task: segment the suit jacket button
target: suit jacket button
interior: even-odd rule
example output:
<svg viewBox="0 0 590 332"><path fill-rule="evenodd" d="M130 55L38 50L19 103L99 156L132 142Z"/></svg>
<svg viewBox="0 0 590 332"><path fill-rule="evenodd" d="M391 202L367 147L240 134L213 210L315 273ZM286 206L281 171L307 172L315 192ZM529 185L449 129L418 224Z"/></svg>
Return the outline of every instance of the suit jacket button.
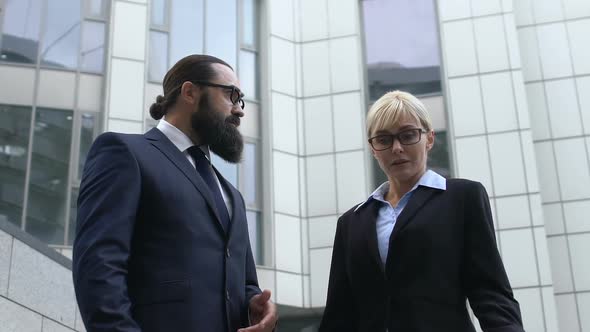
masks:
<svg viewBox="0 0 590 332"><path fill-rule="evenodd" d="M231 257L229 248L227 248L226 251L226 257L230 258Z"/></svg>
<svg viewBox="0 0 590 332"><path fill-rule="evenodd" d="M229 290L226 290L226 298L228 302L230 299Z"/></svg>

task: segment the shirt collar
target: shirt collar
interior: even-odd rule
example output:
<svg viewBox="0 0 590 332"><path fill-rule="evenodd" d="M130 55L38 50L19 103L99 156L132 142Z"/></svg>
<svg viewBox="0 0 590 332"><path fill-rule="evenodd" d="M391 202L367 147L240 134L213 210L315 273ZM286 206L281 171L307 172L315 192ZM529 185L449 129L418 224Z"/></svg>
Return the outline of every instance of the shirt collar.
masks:
<svg viewBox="0 0 590 332"><path fill-rule="evenodd" d="M413 187L410 192L414 191L418 186L422 186L442 190L446 190L446 179L437 173L431 170L427 170ZM354 211L355 212L360 208L370 201L374 199L375 200L384 201L385 196L389 190L389 182L384 182L364 201L357 206Z"/></svg>
<svg viewBox="0 0 590 332"><path fill-rule="evenodd" d="M163 117L159 122L156 128L162 132L181 152L185 152L189 148L195 145L188 136L179 129L165 120ZM205 154L210 161L210 155L208 146L203 145L199 147Z"/></svg>

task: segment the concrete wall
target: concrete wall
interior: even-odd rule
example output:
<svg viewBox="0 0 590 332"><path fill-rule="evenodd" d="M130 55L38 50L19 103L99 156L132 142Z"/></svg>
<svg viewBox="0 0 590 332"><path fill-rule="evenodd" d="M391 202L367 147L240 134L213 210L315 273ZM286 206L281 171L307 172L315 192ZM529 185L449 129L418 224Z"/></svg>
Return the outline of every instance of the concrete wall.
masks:
<svg viewBox="0 0 590 332"><path fill-rule="evenodd" d="M71 261L31 236L10 224L4 221L0 221L0 332L54 332L85 331L77 308L71 274Z"/></svg>

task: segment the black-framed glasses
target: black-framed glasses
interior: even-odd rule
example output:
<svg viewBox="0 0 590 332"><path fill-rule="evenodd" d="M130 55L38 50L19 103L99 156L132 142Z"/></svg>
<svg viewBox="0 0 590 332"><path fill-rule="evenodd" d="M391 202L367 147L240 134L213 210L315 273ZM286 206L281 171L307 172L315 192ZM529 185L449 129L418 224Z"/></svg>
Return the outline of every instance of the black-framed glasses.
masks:
<svg viewBox="0 0 590 332"><path fill-rule="evenodd" d="M203 81L193 81L191 82L195 84L207 86L220 88L228 90L232 91L231 92L230 97L231 103L235 105L237 104L242 108L240 109L244 109L245 105L245 103L243 99L244 95L239 88L233 85L225 85L214 83Z"/></svg>
<svg viewBox="0 0 590 332"><path fill-rule="evenodd" d="M392 148L393 144L396 139L403 145L412 145L418 143L421 139L421 134L427 132L421 128L414 128L412 129L403 130L395 134L381 134L373 137L368 140L372 147L376 151L381 151Z"/></svg>

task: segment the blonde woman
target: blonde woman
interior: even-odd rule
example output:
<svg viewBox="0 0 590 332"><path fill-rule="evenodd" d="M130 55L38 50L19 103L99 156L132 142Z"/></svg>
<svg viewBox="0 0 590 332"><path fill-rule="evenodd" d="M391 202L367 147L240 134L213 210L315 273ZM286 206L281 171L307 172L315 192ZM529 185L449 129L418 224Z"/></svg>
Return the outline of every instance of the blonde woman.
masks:
<svg viewBox="0 0 590 332"><path fill-rule="evenodd" d="M409 93L394 91L384 95L372 106L367 117L367 131L371 152L389 181L380 186L362 203L353 207L339 218L334 244L326 307L320 328L320 332L343 331L383 332L475 332L465 304L467 299L485 332L523 332L519 306L513 295L504 267L497 249L488 195L480 183L463 179L446 179L427 168L427 157L435 141L435 136L427 110L420 101Z"/></svg>

